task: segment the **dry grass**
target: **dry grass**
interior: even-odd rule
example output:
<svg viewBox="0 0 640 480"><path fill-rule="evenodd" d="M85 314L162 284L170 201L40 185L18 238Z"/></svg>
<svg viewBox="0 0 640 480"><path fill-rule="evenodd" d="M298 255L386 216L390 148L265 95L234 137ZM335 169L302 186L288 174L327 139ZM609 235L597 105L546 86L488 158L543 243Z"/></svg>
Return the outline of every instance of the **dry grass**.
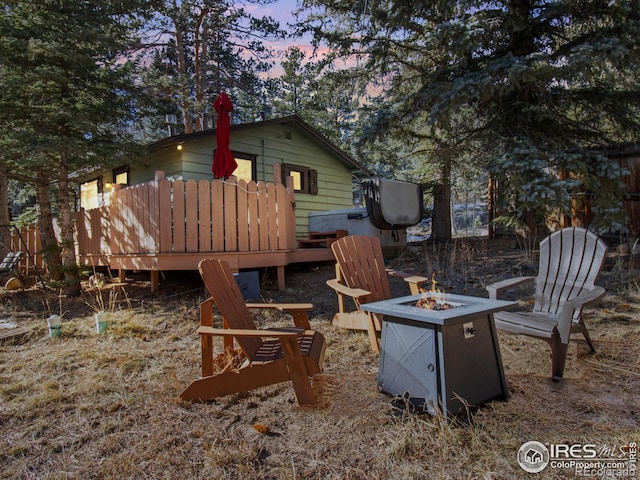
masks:
<svg viewBox="0 0 640 480"><path fill-rule="evenodd" d="M557 385L549 381L550 363L547 344L519 336L501 335L502 354L511 396L508 401L492 401L454 419L412 413L392 407L391 398L376 388L377 358L369 350L366 335L335 329L329 321L336 308L335 299L323 282L334 271L330 265L289 271L287 292L263 291L269 300L315 302L312 325L325 335L329 344L324 373L314 380L322 400L316 408L299 408L290 385L284 384L226 397L206 405L181 402L178 395L199 372L198 310L197 278L177 288L192 292L180 297L173 287L162 287L167 296L154 297L131 286L116 305L107 332L97 335L91 309L83 302L63 302L63 336L49 339L41 291L3 295L0 317L29 329L27 334L0 342L0 478L48 479L199 478L234 479L513 479L527 477L514 460L519 447L528 440L619 446L640 440L640 340L638 272L634 257L610 258L600 283L609 285L610 294L586 315L598 352L591 356L584 342L571 343L566 379ZM391 262L416 271L435 271L453 291L481 295L485 284L524 268L517 251L487 251L487 245L468 245L456 251L415 250ZM546 470L535 478L573 478L571 471ZM258 318L263 326L283 321L281 317Z"/></svg>

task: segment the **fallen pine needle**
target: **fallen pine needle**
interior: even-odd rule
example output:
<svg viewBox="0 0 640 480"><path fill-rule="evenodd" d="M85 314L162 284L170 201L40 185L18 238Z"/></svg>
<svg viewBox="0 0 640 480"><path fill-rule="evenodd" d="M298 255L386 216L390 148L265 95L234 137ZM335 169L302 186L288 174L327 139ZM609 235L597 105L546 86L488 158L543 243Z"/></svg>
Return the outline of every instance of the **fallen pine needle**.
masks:
<svg viewBox="0 0 640 480"><path fill-rule="evenodd" d="M610 370L615 370L630 374L637 376L640 376L640 373L630 370L617 367L610 365L605 364L589 360L586 360L586 362L597 366L603 369Z"/></svg>

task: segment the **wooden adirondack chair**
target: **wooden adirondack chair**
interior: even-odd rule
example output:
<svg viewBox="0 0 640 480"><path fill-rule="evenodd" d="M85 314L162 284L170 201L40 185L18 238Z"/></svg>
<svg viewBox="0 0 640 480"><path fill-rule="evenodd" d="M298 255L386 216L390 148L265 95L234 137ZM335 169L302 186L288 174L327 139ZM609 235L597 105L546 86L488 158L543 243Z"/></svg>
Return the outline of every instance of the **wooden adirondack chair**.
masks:
<svg viewBox="0 0 640 480"><path fill-rule="evenodd" d="M221 396L288 381L292 382L299 405L314 404L317 400L309 378L322 371L326 344L323 335L310 329L307 312L312 308L312 304L246 304L229 266L222 260L205 259L200 262L199 271L211 296L201 304L201 325L197 330L201 339L202 377L191 383L180 395L183 400L206 401ZM296 328L285 328L258 330L248 308L267 308L285 311L292 314ZM217 306L223 318L223 328L213 328L213 302ZM224 338L225 352L214 356L213 336ZM214 364L224 367L218 372L214 372ZM235 350L234 338L241 350Z"/></svg>
<svg viewBox="0 0 640 480"><path fill-rule="evenodd" d="M540 243L539 273L536 277L519 277L498 282L487 286L490 298L495 299L505 290L528 282L536 282L535 304L532 312L499 312L494 315L496 327L506 331L542 338L550 344L552 361L552 379L558 382L563 376L569 340L572 333L582 333L593 353L595 350L582 316L583 307L600 299L606 294L606 289L593 285L605 260L607 245L594 234L582 228L565 228L552 234Z"/></svg>
<svg viewBox="0 0 640 480"><path fill-rule="evenodd" d="M430 279L386 268L379 238L371 236L346 236L335 241L331 246L333 252L336 259L336 278L326 282L338 295L339 312L333 317L333 324L338 327L368 331L372 351L379 352L379 334L381 330L381 319L378 315L360 310L360 305L372 302L390 299L391 293L388 279L388 275L402 278L409 284L411 293L415 294L420 292L420 285ZM353 312L345 312L345 296L352 298L357 310Z"/></svg>

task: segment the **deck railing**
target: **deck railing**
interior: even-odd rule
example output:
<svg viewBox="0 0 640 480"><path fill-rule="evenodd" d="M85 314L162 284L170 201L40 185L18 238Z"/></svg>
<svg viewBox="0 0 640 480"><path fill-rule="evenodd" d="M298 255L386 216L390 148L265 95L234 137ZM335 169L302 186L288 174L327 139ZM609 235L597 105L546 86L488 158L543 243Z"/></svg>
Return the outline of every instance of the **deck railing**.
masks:
<svg viewBox="0 0 640 480"><path fill-rule="evenodd" d="M111 232L109 216L109 206L100 207L88 210L83 209L75 214L76 240L77 249L76 253L80 255L100 255L106 257L111 254Z"/></svg>
<svg viewBox="0 0 640 480"><path fill-rule="evenodd" d="M236 254L248 258L245 254L264 253L266 255L251 255L244 268L256 266L278 266L278 288L284 288L284 274L285 256L296 249L294 199L293 188L278 183L208 180L168 181L161 172L156 172L156 180L135 186L113 190L110 205L78 212L74 216L77 262L86 266L110 266L117 269L142 269L152 271L152 291L157 282L157 271L164 269L190 269L205 254ZM11 238L11 249L31 252L23 258L23 267L43 267L39 230L34 225L20 230L24 243L16 233ZM236 268L245 264L235 259Z"/></svg>
<svg viewBox="0 0 640 480"><path fill-rule="evenodd" d="M291 250L295 248L295 219L293 193L282 184L256 182L209 180L170 181L163 178L162 172L158 172L154 181L113 191L110 206L78 212L77 217L77 231L78 253L82 255L111 255L175 253L248 252Z"/></svg>

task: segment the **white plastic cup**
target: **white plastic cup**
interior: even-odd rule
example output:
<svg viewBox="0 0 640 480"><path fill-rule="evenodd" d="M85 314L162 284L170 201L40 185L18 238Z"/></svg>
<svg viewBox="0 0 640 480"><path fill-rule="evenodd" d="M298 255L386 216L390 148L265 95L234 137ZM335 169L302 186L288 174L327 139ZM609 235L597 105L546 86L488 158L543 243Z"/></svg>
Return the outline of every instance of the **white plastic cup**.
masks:
<svg viewBox="0 0 640 480"><path fill-rule="evenodd" d="M106 331L108 327L108 321L106 312L102 311L100 311L95 314L96 328L96 332L100 334Z"/></svg>
<svg viewBox="0 0 640 480"><path fill-rule="evenodd" d="M49 332L49 336L53 338L61 336L61 319L59 315L51 315L47 320Z"/></svg>

